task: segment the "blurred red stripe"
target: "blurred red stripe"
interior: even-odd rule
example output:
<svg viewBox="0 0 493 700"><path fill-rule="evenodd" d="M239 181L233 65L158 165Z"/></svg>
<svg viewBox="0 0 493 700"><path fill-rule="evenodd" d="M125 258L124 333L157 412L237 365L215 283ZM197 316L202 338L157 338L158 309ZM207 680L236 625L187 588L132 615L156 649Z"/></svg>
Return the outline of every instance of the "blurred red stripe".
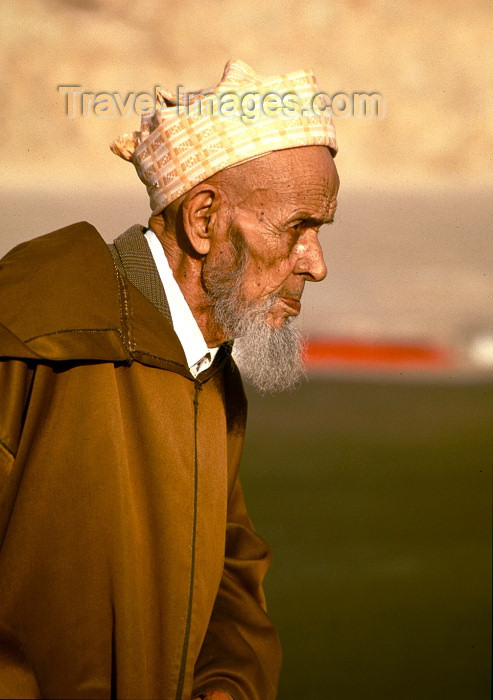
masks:
<svg viewBox="0 0 493 700"><path fill-rule="evenodd" d="M305 364L307 368L318 368L339 366L350 367L365 366L363 367L393 368L401 366L421 368L443 368L452 365L452 355L448 349L424 344L401 344L390 342L371 342L348 340L309 339L305 348Z"/></svg>

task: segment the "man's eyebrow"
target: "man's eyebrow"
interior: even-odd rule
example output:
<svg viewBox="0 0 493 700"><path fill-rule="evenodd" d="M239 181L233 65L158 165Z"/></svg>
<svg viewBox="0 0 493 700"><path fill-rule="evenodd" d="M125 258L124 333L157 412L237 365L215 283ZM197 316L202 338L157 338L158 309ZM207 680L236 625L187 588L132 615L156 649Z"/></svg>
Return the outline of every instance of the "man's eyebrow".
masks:
<svg viewBox="0 0 493 700"><path fill-rule="evenodd" d="M295 214L288 220L287 224L295 222L301 222L308 227L320 227L324 225L333 223L334 219L334 211L330 216L322 217L316 217L306 212L300 211Z"/></svg>

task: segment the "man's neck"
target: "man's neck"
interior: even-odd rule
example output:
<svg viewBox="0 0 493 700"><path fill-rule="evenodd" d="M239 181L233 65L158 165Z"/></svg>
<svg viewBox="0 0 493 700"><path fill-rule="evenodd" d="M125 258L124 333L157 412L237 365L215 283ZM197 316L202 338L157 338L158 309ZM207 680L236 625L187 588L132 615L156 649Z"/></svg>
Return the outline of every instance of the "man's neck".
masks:
<svg viewBox="0 0 493 700"><path fill-rule="evenodd" d="M179 247L174 231L165 231L163 217L150 217L149 226L155 233L163 248L174 277L200 329L208 347L217 347L228 339L214 318L213 304L202 285L202 275L203 259L190 256ZM156 226L159 230L155 230L154 225L160 221L160 225Z"/></svg>

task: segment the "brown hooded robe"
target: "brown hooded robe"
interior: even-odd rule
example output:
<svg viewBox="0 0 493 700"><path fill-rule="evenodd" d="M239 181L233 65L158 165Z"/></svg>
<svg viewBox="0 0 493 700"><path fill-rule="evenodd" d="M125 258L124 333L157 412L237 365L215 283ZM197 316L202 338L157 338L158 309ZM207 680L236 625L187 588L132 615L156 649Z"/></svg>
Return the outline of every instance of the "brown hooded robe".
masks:
<svg viewBox="0 0 493 700"><path fill-rule="evenodd" d="M222 347L211 368L194 379L187 368L183 350L164 311L146 297L150 291L134 286L147 275L116 263L96 229L81 222L18 246L0 262L0 697L185 699L214 688L225 690L237 700L269 700L275 697L280 658L277 636L266 612L261 584L270 560L270 551L254 531L247 516L238 475L246 415L246 403L239 374L226 346Z"/></svg>

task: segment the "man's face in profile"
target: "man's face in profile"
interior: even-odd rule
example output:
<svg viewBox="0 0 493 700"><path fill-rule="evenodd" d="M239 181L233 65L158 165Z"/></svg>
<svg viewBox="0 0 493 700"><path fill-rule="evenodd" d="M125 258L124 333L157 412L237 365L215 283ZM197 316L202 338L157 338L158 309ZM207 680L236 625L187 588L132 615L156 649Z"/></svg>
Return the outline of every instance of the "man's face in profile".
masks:
<svg viewBox="0 0 493 700"><path fill-rule="evenodd" d="M339 181L332 157L326 147L314 146L276 152L254 163L253 182L244 182L244 196L237 196L233 206L232 220L228 229L227 245L212 246L203 271L204 286L215 303L215 318L230 338L237 338L235 348L239 363L252 382L265 391L281 390L295 384L301 374L301 346L298 333L291 322L300 312L303 289L306 281L322 281L327 274L319 237L320 226L333 220Z"/></svg>

